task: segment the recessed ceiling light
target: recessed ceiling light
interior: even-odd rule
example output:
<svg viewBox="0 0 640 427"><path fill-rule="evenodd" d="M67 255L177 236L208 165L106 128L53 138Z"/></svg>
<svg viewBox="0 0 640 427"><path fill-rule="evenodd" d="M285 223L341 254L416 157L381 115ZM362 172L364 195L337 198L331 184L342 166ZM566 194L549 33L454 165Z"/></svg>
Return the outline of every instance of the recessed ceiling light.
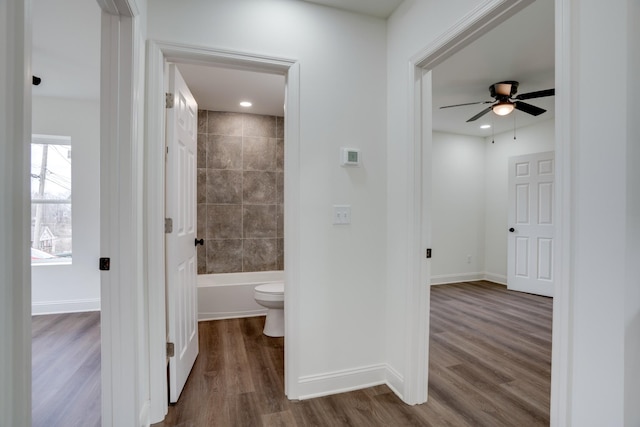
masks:
<svg viewBox="0 0 640 427"><path fill-rule="evenodd" d="M252 103L247 101L242 101L241 103L240 101L240 106L247 108L252 106Z"/></svg>
<svg viewBox="0 0 640 427"><path fill-rule="evenodd" d="M487 124L483 124L485 125L481 125L480 128L483 129L487 129L491 128L491 125Z"/></svg>

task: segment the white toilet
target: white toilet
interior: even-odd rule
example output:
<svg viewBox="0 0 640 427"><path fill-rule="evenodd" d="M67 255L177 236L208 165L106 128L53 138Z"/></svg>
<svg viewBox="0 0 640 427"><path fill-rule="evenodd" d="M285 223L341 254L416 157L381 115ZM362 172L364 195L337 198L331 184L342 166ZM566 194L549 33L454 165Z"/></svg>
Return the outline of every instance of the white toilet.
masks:
<svg viewBox="0 0 640 427"><path fill-rule="evenodd" d="M266 317L263 333L268 336L273 337L284 337L284 282L278 282L259 285L255 287L254 296L255 300L258 304L267 308L268 310Z"/></svg>

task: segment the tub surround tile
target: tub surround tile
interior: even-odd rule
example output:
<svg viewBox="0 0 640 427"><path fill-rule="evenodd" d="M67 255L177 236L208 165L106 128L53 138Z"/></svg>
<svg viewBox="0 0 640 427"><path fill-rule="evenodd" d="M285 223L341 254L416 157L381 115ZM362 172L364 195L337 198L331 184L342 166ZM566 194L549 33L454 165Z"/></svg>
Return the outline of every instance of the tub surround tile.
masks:
<svg viewBox="0 0 640 427"><path fill-rule="evenodd" d="M197 170L197 204L207 203L207 170L199 168Z"/></svg>
<svg viewBox="0 0 640 427"><path fill-rule="evenodd" d="M242 137L236 136L212 135L208 135L207 140L207 150L206 167L210 169L225 169L238 170L242 169L242 148L243 144Z"/></svg>
<svg viewBox="0 0 640 427"><path fill-rule="evenodd" d="M248 170L259 171L272 171L275 169L276 149L275 139L271 138L255 137L244 137L242 140L242 169L246 171Z"/></svg>
<svg viewBox="0 0 640 427"><path fill-rule="evenodd" d="M243 131L242 135L246 137L259 137L276 138L276 116L268 116L252 114L243 114Z"/></svg>
<svg viewBox="0 0 640 427"><path fill-rule="evenodd" d="M277 239L244 239L243 271L266 271L275 270L277 262Z"/></svg>
<svg viewBox="0 0 640 427"><path fill-rule="evenodd" d="M279 238L278 240L277 238L277 253L276 270L284 270L284 240L283 238Z"/></svg>
<svg viewBox="0 0 640 427"><path fill-rule="evenodd" d="M200 202L197 206L197 228L196 226L197 233L196 238L200 239L204 238L208 238L207 233L208 235L207 218L207 209L208 205Z"/></svg>
<svg viewBox="0 0 640 427"><path fill-rule="evenodd" d="M197 138L197 168L207 168L207 135L203 133L198 133Z"/></svg>
<svg viewBox="0 0 640 427"><path fill-rule="evenodd" d="M205 240L207 273L214 274L228 272L242 272L243 254L243 240L239 239L226 239L224 240Z"/></svg>
<svg viewBox="0 0 640 427"><path fill-rule="evenodd" d="M238 239L242 238L242 205L238 204L234 205L219 205L216 204L207 206L207 223L206 227L209 234L207 237L213 239Z"/></svg>
<svg viewBox="0 0 640 427"><path fill-rule="evenodd" d="M204 134L208 133L207 130L207 123L208 111L206 110L198 110L198 134Z"/></svg>
<svg viewBox="0 0 640 427"><path fill-rule="evenodd" d="M276 235L279 239L284 237L284 208L283 204L279 204L278 203L277 208L276 221L277 219L276 227L277 231Z"/></svg>
<svg viewBox="0 0 640 427"><path fill-rule="evenodd" d="M243 203L248 204L275 204L277 199L276 190L276 172L252 171L243 171Z"/></svg>
<svg viewBox="0 0 640 427"><path fill-rule="evenodd" d="M239 113L226 112L208 111L208 119L207 124L208 128L207 132L211 135L242 136L243 114Z"/></svg>
<svg viewBox="0 0 640 427"><path fill-rule="evenodd" d="M276 149L276 163L275 170L281 172L285 171L284 170L284 139L280 138L276 138L278 139L275 139Z"/></svg>
<svg viewBox="0 0 640 427"><path fill-rule="evenodd" d="M280 204L284 204L284 173L282 172L276 172L276 202Z"/></svg>
<svg viewBox="0 0 640 427"><path fill-rule="evenodd" d="M207 183L206 187L207 197L207 203L218 204L238 204L242 203L243 172L234 170L223 170L207 169Z"/></svg>
<svg viewBox="0 0 640 427"><path fill-rule="evenodd" d="M284 133L285 135L284 126L284 117L278 116L276 118L276 138L283 139L285 138Z"/></svg>
<svg viewBox="0 0 640 427"><path fill-rule="evenodd" d="M207 263L206 248L203 246L198 246L197 249L197 274L206 274L209 272L207 267Z"/></svg>
<svg viewBox="0 0 640 427"><path fill-rule="evenodd" d="M254 238L275 238L277 234L276 207L275 205L245 205L243 208L243 236L245 239Z"/></svg>
<svg viewBox="0 0 640 427"><path fill-rule="evenodd" d="M198 238L205 238L205 247L198 247L198 274L207 274L274 270L284 265L283 217L284 119L280 117L228 112L198 111L198 151L197 190Z"/></svg>

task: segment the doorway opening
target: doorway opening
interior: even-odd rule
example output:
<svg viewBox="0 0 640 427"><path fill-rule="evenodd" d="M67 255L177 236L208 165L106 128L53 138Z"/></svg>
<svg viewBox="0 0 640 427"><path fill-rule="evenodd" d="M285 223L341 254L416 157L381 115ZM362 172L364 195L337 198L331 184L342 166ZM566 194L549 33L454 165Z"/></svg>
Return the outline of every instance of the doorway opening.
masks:
<svg viewBox="0 0 640 427"><path fill-rule="evenodd" d="M148 47L149 58L148 93L149 119L147 125L147 141L164 141L164 109L164 105L165 79L165 63L181 64L186 69L193 65L201 67L232 69L279 75L285 77L284 128L286 143L284 147L284 169L286 173L283 185L284 201L284 247L283 262L286 268L284 273L287 299L295 302L299 260L297 248L298 224L297 208L298 204L298 142L299 116L298 97L299 65L294 61L262 57L240 53L174 45L151 41ZM162 420L167 409L166 361L161 356L165 343L165 308L164 287L150 287L150 324L151 374L151 420ZM164 217L157 214L164 212L164 145L149 143L147 147L149 166L147 173L148 193L152 196L147 200L148 214L150 220L147 247L164 248L164 233L158 233L158 228L164 229ZM291 399L296 391L292 373L297 369L294 343L298 332L296 327L297 309L293 303L285 306L286 315L285 332L287 339L284 350L285 368L285 392ZM150 252L147 268L150 279L150 283L164 283L164 250Z"/></svg>
<svg viewBox="0 0 640 427"><path fill-rule="evenodd" d="M461 21L461 25L453 27L432 45L417 53L411 61L414 69L410 100L412 108L414 168L413 176L414 212L415 221L410 225L411 235L420 236L413 242L415 253L424 253L424 248L432 245L431 225L432 217L432 197L431 190L432 178L429 169L433 139L432 130L434 126L432 110L433 89L432 82L432 70L439 64L532 3L531 1L519 1L507 4L500 2L493 2L471 13ZM409 362L416 381L407 385L408 393L408 401L423 402L427 396L427 368L423 361L427 359L428 352L429 308L430 299L428 286L424 289L424 283L430 284L431 266L429 262L417 258L412 261L411 270L417 279L407 295L407 304L415 321L410 327L410 345L415 345L417 350L410 358ZM554 330L565 331L563 326L566 321L565 300L562 296L562 289L566 286L561 277L561 265L565 253L560 250L562 242L558 241L558 251L554 270L559 297L554 299ZM552 390L564 389L566 378L559 374L555 364L563 362L559 334L553 334L554 340L552 357L554 366L551 381ZM561 194L563 173L561 165L563 160L559 158L556 164L556 174L559 180L555 200L562 200ZM556 394L557 399L551 401L551 422L562 414L554 413L554 407L560 407L560 399ZM557 203L555 209L556 218L562 218L562 209ZM558 7L553 22L563 22ZM558 135L562 127L557 121L554 127L554 133ZM554 51L558 50L562 43L554 41ZM555 147L562 147L562 142L555 138ZM563 236L559 225L556 230L557 236Z"/></svg>
<svg viewBox="0 0 640 427"><path fill-rule="evenodd" d="M96 1L32 1L32 63L33 83L31 93L32 158L31 167L31 215L32 421L34 426L101 423L101 311L100 274L96 267L100 249L100 32L101 11Z"/></svg>

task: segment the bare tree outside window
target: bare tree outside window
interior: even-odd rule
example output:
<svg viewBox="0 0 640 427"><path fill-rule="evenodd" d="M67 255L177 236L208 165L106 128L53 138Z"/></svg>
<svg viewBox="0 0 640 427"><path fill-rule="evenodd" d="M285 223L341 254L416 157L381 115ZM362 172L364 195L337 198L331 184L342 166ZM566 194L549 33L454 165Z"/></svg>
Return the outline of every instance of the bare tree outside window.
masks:
<svg viewBox="0 0 640 427"><path fill-rule="evenodd" d="M70 263L72 252L72 226L71 215L72 209L71 190L72 186L71 171L71 139L67 136L32 135L31 154L31 258L32 264L63 263Z"/></svg>

